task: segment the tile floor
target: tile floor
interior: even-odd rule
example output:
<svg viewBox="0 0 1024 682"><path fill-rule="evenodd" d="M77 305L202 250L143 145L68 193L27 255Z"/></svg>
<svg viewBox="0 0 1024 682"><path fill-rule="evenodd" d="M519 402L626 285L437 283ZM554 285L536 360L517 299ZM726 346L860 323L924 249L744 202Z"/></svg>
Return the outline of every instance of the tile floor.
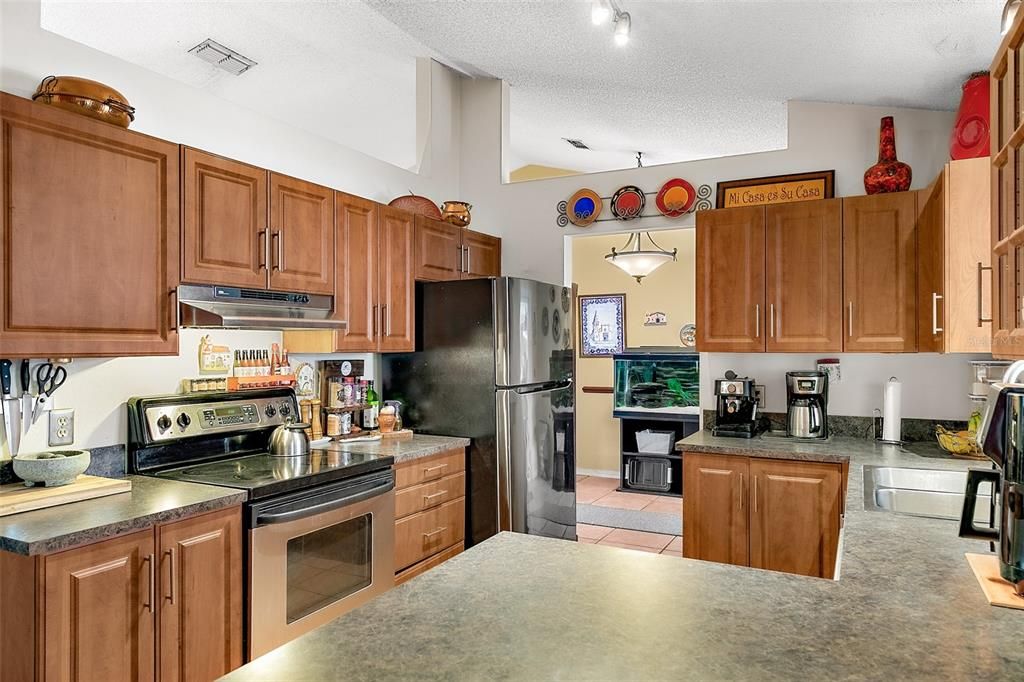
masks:
<svg viewBox="0 0 1024 682"><path fill-rule="evenodd" d="M578 476L576 490L578 503L622 509L681 514L682 500L662 496L620 492L616 490L618 483L617 479L589 476ZM645 552L681 556L682 544L680 536L584 524L577 524L577 535L580 543L608 545Z"/></svg>

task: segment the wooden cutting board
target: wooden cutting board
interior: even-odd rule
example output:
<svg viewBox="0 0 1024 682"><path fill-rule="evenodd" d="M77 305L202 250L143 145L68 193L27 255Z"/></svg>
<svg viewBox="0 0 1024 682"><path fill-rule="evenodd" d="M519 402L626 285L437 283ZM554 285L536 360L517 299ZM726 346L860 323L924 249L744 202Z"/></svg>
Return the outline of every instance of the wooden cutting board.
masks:
<svg viewBox="0 0 1024 682"><path fill-rule="evenodd" d="M967 553L966 557L990 605L1024 610L1024 598L1016 594L1014 587L1000 576L998 556L991 554L986 555Z"/></svg>
<svg viewBox="0 0 1024 682"><path fill-rule="evenodd" d="M131 481L127 479L114 479L88 475L80 475L73 484L55 487L26 487L21 482L0 486L0 517L99 497L131 491Z"/></svg>

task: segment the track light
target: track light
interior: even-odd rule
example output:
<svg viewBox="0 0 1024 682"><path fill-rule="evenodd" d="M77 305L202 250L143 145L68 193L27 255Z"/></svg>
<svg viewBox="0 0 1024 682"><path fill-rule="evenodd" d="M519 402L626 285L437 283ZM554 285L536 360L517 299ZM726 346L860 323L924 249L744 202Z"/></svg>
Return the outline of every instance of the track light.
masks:
<svg viewBox="0 0 1024 682"><path fill-rule="evenodd" d="M592 11L591 16L593 24L598 26L607 23L612 17L613 13L613 9L611 4L611 0L594 0L592 6Z"/></svg>
<svg viewBox="0 0 1024 682"><path fill-rule="evenodd" d="M1006 34L1014 22L1015 16L1021 4L1021 0L1007 0L1003 8L1001 24L1001 33Z"/></svg>
<svg viewBox="0 0 1024 682"><path fill-rule="evenodd" d="M631 20L629 12L618 12L615 17L614 40L617 45L624 46L629 42L631 26Z"/></svg>

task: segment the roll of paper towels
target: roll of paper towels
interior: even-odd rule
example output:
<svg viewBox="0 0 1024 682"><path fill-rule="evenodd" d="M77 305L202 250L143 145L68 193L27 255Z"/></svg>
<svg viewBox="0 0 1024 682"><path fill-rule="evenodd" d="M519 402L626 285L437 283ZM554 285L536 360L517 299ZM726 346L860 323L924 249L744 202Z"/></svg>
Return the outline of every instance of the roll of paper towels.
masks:
<svg viewBox="0 0 1024 682"><path fill-rule="evenodd" d="M884 388L883 395L883 405L882 416L883 420L882 431L882 439L886 441L901 441L901 382L895 377L890 377Z"/></svg>

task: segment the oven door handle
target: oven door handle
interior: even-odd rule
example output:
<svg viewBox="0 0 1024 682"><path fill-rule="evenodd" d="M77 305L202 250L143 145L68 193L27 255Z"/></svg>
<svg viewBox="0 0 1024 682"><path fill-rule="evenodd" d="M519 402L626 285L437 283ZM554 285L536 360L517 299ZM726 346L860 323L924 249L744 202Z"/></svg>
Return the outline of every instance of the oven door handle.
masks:
<svg viewBox="0 0 1024 682"><path fill-rule="evenodd" d="M265 512L261 511L255 516L255 526L263 526L290 522L342 508L386 493L394 489L394 481L392 476L387 479L370 487L364 487L351 494L310 505L276 512L271 508Z"/></svg>

